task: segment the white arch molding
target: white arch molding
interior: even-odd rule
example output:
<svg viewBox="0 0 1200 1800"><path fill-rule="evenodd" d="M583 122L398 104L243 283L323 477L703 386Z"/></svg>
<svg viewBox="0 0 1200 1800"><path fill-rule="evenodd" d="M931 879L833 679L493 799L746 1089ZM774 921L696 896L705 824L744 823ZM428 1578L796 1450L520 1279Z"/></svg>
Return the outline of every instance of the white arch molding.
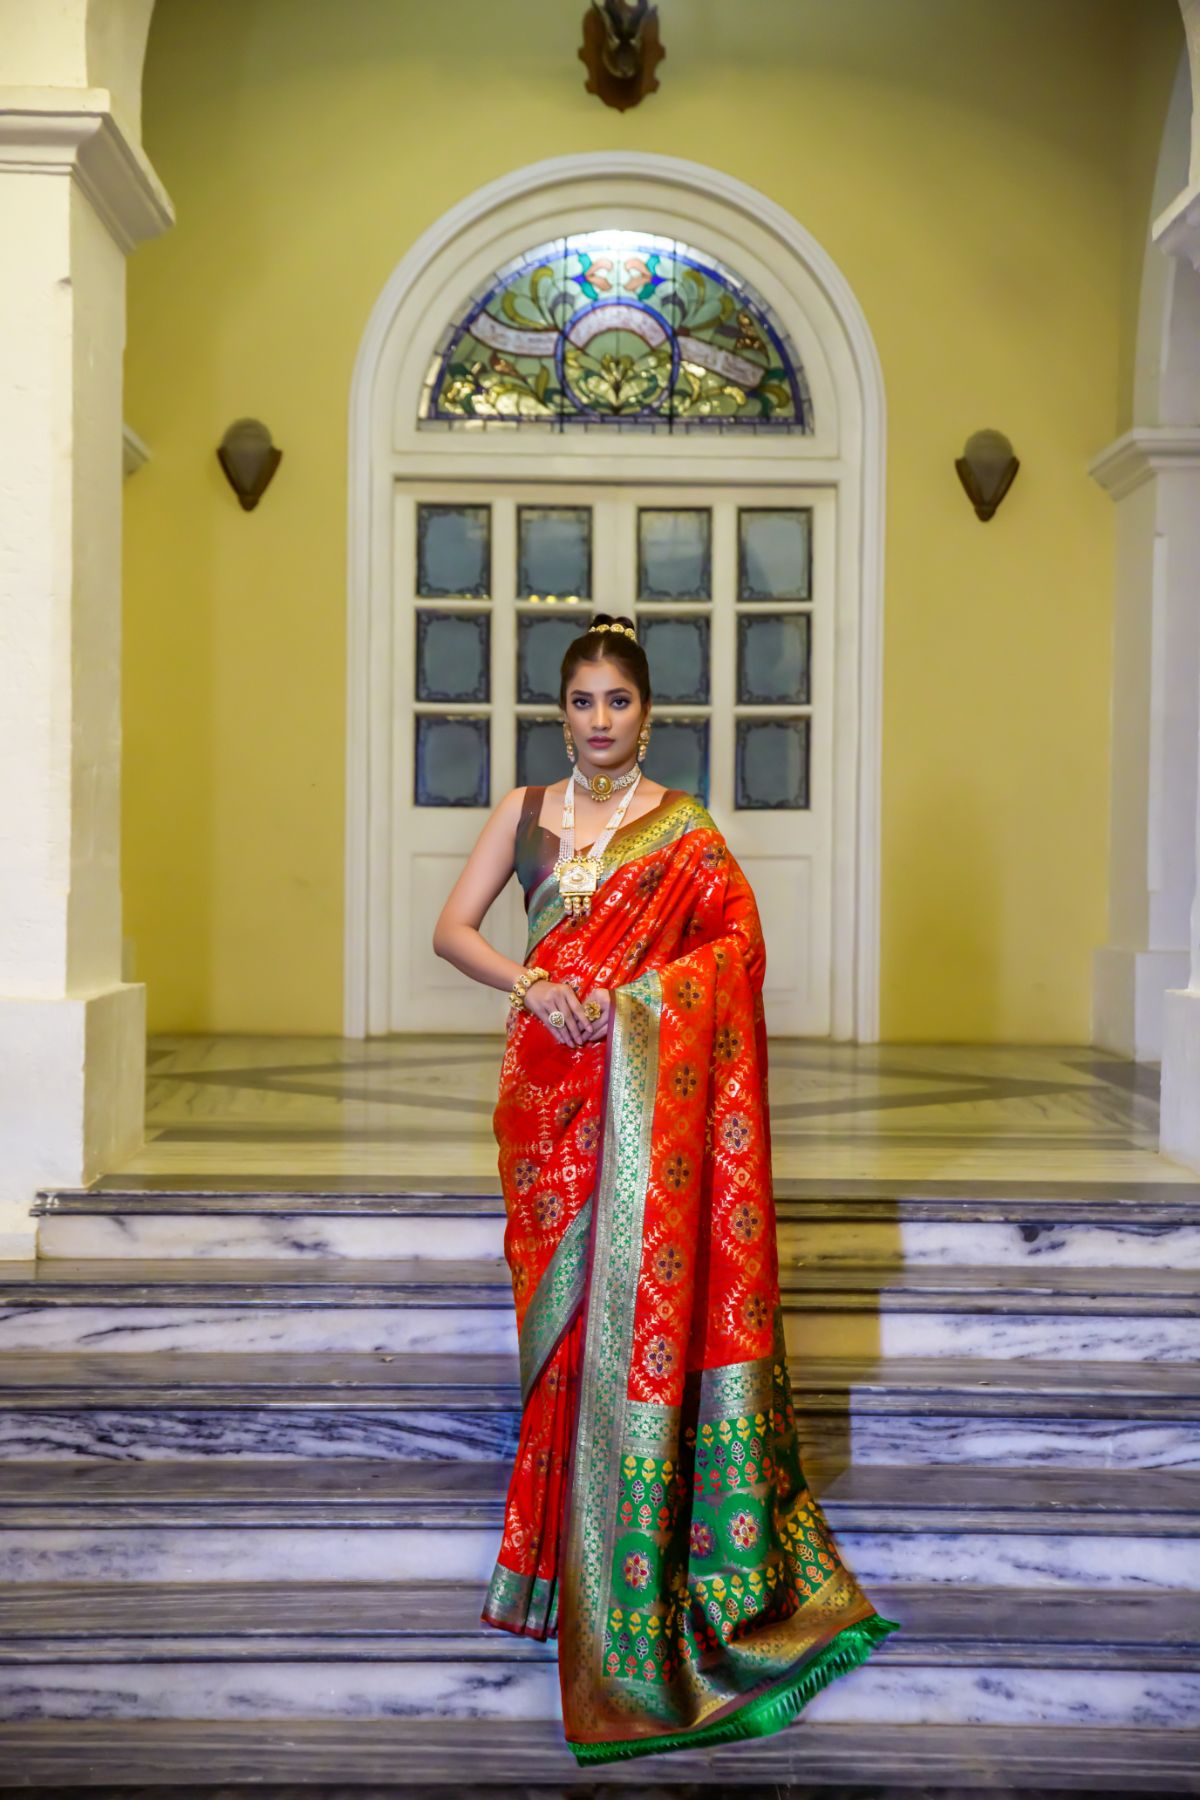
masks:
<svg viewBox="0 0 1200 1800"><path fill-rule="evenodd" d="M682 159L633 152L566 155L513 171L466 198L433 225L397 265L371 313L355 363L349 418L347 827L344 1030L355 1038L396 1029L389 1004L397 898L392 885L392 802L396 772L391 499L397 479L725 482L732 473L763 482L837 486L837 589L833 598L836 647L832 1036L867 1042L878 1039L880 826L885 403L880 361L864 314L840 269L798 221L769 198L721 171ZM792 337L810 380L816 420L815 434L632 436L619 433L419 427L417 398L446 318L508 257L557 234L614 226L670 234L718 255L763 295Z"/></svg>

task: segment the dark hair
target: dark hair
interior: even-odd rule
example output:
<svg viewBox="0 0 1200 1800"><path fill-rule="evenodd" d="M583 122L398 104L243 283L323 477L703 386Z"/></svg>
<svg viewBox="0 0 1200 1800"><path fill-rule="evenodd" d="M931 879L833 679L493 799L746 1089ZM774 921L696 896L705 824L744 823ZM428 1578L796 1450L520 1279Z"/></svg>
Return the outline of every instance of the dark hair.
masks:
<svg viewBox="0 0 1200 1800"><path fill-rule="evenodd" d="M624 615L615 616L600 612L592 616L590 627L569 643L563 658L560 684L559 703L565 710L568 685L580 665L606 660L614 662L635 685L644 705L651 701L650 677L646 654L641 644L624 632L616 630L596 630L597 626L620 625L634 628L634 620Z"/></svg>

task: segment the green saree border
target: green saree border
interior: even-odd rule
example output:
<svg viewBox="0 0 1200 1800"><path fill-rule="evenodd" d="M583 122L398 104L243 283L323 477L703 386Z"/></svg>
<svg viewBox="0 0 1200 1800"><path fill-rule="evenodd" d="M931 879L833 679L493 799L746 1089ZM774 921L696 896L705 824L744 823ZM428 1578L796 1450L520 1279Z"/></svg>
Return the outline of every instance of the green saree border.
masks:
<svg viewBox="0 0 1200 1800"><path fill-rule="evenodd" d="M546 1361L568 1325L582 1299L586 1283L587 1254L592 1212L592 1200L590 1195L565 1230L540 1280L523 1318L519 1341L521 1396L524 1405Z"/></svg>
<svg viewBox="0 0 1200 1800"><path fill-rule="evenodd" d="M578 1764L587 1765L677 1750L706 1749L721 1743L773 1734L794 1720L813 1697L836 1678L862 1665L887 1635L900 1628L899 1624L874 1613L844 1626L832 1639L758 1696L737 1702L737 1710L728 1716L688 1730L657 1736L590 1744L567 1740Z"/></svg>
<svg viewBox="0 0 1200 1800"><path fill-rule="evenodd" d="M680 1408L633 1402L627 1395L653 1138L663 1004L660 972L652 970L614 991L604 1109L603 1152L594 1202L576 1433L570 1476L559 1635L566 1743L580 1766L678 1750L698 1749L775 1732L790 1723L819 1690L862 1663L899 1622L882 1618L842 1565L824 1587L749 1642L728 1646L741 1665L737 1690L709 1679L705 1659L680 1671L694 1723L664 1713L665 1690L626 1692L625 1678L605 1669L611 1579L620 1524L621 1470L627 1454L669 1454ZM776 1365L784 1358L781 1306L776 1307L773 1354L699 1372L699 1418L762 1413L772 1406Z"/></svg>
<svg viewBox="0 0 1200 1800"><path fill-rule="evenodd" d="M481 1618L486 1622L520 1634L543 1638L554 1634L557 1626L558 1584L556 1580L530 1575L522 1575L497 1562L488 1587Z"/></svg>
<svg viewBox="0 0 1200 1800"><path fill-rule="evenodd" d="M585 1337L579 1388L577 1432L572 1462L567 1549L563 1577L566 1593L560 1626L560 1670L569 1685L576 1717L594 1716L602 1700L599 1692L606 1621L606 1584L617 1533L615 1500L619 1486L627 1376L631 1356L657 1080L662 993L659 973L651 970L614 990L610 1030L610 1064L605 1109L602 1166L596 1195Z"/></svg>
<svg viewBox="0 0 1200 1800"><path fill-rule="evenodd" d="M620 867L670 843L696 828L716 828L711 816L699 801L690 796L682 796L658 814L636 822L607 847L601 858L601 884ZM525 960L566 914L555 876L551 874L542 881L530 896Z"/></svg>
<svg viewBox="0 0 1200 1800"><path fill-rule="evenodd" d="M540 1280L523 1319L519 1342L520 1376L523 1408L547 1361L574 1316L585 1290L592 1203L590 1195L564 1232ZM559 1581L511 1570L497 1560L491 1577L482 1612L484 1622L521 1634L544 1638L557 1631Z"/></svg>

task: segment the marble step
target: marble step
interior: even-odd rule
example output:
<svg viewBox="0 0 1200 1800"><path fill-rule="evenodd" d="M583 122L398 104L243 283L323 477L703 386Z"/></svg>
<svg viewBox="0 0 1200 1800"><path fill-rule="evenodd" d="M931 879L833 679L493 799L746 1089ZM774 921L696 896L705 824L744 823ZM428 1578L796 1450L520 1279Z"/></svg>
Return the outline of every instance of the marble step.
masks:
<svg viewBox="0 0 1200 1800"><path fill-rule="evenodd" d="M283 1352L237 1354L166 1352L11 1352L0 1359L0 1460L113 1462L251 1458L285 1463L298 1459L508 1461L515 1449L520 1411L518 1372L512 1357ZM1200 1364L871 1357L795 1359L790 1371L805 1453L828 1463L1019 1467L1200 1469Z"/></svg>
<svg viewBox="0 0 1200 1800"><path fill-rule="evenodd" d="M1133 1792L1160 1795L1200 1794L1200 1738L1195 1731L1143 1725L914 1724L813 1722L810 1707L800 1721L780 1733L699 1752L618 1761L599 1771L576 1765L556 1720L387 1718L252 1720L159 1719L139 1721L136 1732L122 1719L40 1720L0 1725L0 1766L23 1787L70 1788L70 1792L135 1783L146 1799L213 1800L213 1788L193 1786L200 1771L208 1783L255 1783L254 1791L281 1800L316 1791L350 1800L355 1788L376 1800L384 1794L495 1787L512 1800L531 1789L632 1787L654 1794L674 1785L693 1784L716 1793L746 1793L750 1783L784 1786L794 1800L861 1800L861 1783L892 1796L905 1789L944 1800L962 1800L951 1789L1017 1789L1026 1800L1049 1800L1069 1789L1102 1800ZM403 1771L404 1790L395 1788L398 1769Z"/></svg>
<svg viewBox="0 0 1200 1800"><path fill-rule="evenodd" d="M104 1465L24 1462L0 1464L0 1582L327 1581L407 1581L428 1577L432 1563L440 1579L486 1583L494 1563L502 1520L506 1466L496 1463L296 1462L287 1467L246 1461ZM864 1583L985 1584L991 1588L1200 1591L1200 1475L1159 1471L994 1470L989 1468L856 1466L827 1470L813 1462L807 1471L846 1561Z"/></svg>
<svg viewBox="0 0 1200 1800"><path fill-rule="evenodd" d="M236 1583L212 1589L184 1583L129 1586L60 1584L11 1591L0 1598L0 1720L120 1718L324 1718L408 1715L464 1719L560 1719L556 1646L530 1643L479 1625L480 1588L462 1584L370 1582L355 1585ZM1102 1595L1081 1591L995 1593L986 1588L879 1588L878 1603L903 1629L879 1646L869 1663L838 1680L808 1703L805 1723L1132 1725L1174 1730L1200 1725L1199 1595Z"/></svg>
<svg viewBox="0 0 1200 1800"><path fill-rule="evenodd" d="M209 1659L318 1661L331 1655L367 1662L440 1655L473 1662L555 1662L557 1645L490 1629L480 1623L481 1594L475 1583L418 1578L414 1581L161 1583L58 1582L17 1584L0 1590L0 1664L187 1661ZM1200 1594L994 1587L966 1584L876 1585L871 1596L884 1616L899 1621L904 1630L880 1646L876 1656L910 1667L935 1666L951 1661L1018 1667L1131 1668L1200 1673Z"/></svg>
<svg viewBox="0 0 1200 1800"><path fill-rule="evenodd" d="M780 1258L787 1263L851 1263L1200 1269L1200 1184L923 1182L896 1187L876 1182L789 1182L776 1184ZM172 1187L43 1190L36 1201L39 1255L49 1258L456 1259L501 1259L505 1209L498 1193L416 1191L379 1193L331 1191L314 1188L267 1191Z"/></svg>
<svg viewBox="0 0 1200 1800"><path fill-rule="evenodd" d="M515 1324L507 1270L493 1261L259 1261L172 1260L138 1263L87 1259L0 1264L0 1349L205 1350L418 1351L469 1354L516 1351ZM1185 1361L1200 1358L1200 1271L935 1267L888 1270L865 1266L784 1268L781 1280L788 1350L793 1355L1004 1355L1013 1357Z"/></svg>

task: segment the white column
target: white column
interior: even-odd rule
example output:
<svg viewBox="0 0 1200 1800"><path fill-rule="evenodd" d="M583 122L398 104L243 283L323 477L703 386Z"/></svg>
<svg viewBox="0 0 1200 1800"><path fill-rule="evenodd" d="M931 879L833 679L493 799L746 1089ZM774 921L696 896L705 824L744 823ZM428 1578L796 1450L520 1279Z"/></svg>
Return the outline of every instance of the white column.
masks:
<svg viewBox="0 0 1200 1800"><path fill-rule="evenodd" d="M1200 1171L1200 883L1198 879L1190 915L1190 966L1187 986L1167 991L1165 1002L1160 1118L1160 1149L1165 1155ZM1198 799L1195 838L1197 865L1200 869L1200 803ZM1200 743L1198 739L1198 763L1200 767ZM1200 778L1196 787L1200 796Z"/></svg>
<svg viewBox="0 0 1200 1800"><path fill-rule="evenodd" d="M31 1204L38 1185L82 1183L136 1150L143 1136L144 990L122 980L119 863L122 370L125 334L125 256L134 245L171 224L171 204L139 147L120 127L106 88L0 88L0 619L0 1257L32 1254Z"/></svg>
<svg viewBox="0 0 1200 1800"><path fill-rule="evenodd" d="M1196 861L1190 831L1179 831L1179 820L1192 818L1196 802L1196 739L1200 726L1200 611L1195 602L1195 570L1200 564L1200 426L1138 426L1127 432L1091 463L1089 473L1111 494L1116 507L1109 857L1109 940L1094 952L1092 1042L1138 1061L1158 1061L1162 1055L1164 994L1189 978L1188 922L1196 879Z"/></svg>
<svg viewBox="0 0 1200 1800"><path fill-rule="evenodd" d="M1191 944L1187 985L1168 989L1164 1011L1164 1036L1162 1040L1162 1094L1160 1098L1159 1147L1163 1154L1200 1171L1200 880L1196 880L1189 924ZM1196 868L1200 868L1200 799L1197 800L1195 840ZM1200 735L1196 741L1196 760L1200 766ZM1200 795L1200 780L1195 787Z"/></svg>
<svg viewBox="0 0 1200 1800"><path fill-rule="evenodd" d="M1197 798L1192 846L1197 871L1188 923L1189 965L1185 984L1168 990L1164 997L1164 1027L1161 1085L1160 1148L1163 1154L1200 1171L1200 734L1192 738L1193 764L1197 771ZM1164 251L1185 261L1200 275L1200 0L1181 0L1192 71L1192 147L1188 185L1154 223L1153 240ZM1174 353L1187 359L1193 371L1200 366L1200 324L1195 316L1173 320ZM1200 614L1200 560L1193 556L1190 574L1192 612Z"/></svg>
<svg viewBox="0 0 1200 1800"><path fill-rule="evenodd" d="M1200 1171L1200 877L1198 873L1189 916L1189 966L1185 985L1168 990L1165 996L1160 1108L1160 1152ZM1197 798L1193 844L1197 868L1200 872L1200 732L1195 741L1197 776ZM1200 612L1200 562L1192 565L1195 605Z"/></svg>

